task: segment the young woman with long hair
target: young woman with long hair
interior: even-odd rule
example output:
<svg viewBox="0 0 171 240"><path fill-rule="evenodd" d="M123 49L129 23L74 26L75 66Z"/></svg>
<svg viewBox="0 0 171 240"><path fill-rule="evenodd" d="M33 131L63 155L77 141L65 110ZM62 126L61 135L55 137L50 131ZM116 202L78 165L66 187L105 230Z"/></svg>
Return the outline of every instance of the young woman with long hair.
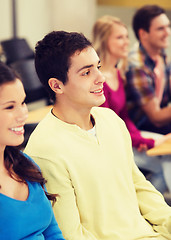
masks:
<svg viewBox="0 0 171 240"><path fill-rule="evenodd" d="M35 239L53 239L64 240L64 239L55 219L49 199L55 204L57 194L50 194L45 191L45 185L46 181L43 176L38 166L25 154L20 151L18 146L21 145L24 139L24 126L28 113L25 102L25 93L23 85L19 77L13 70L0 61L0 239L4 240Z"/></svg>

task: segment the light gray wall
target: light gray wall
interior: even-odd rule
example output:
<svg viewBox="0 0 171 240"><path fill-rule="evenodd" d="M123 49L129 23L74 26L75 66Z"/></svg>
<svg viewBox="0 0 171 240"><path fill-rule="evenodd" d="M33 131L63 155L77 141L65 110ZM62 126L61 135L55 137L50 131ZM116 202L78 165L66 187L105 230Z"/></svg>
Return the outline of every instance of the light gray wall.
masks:
<svg viewBox="0 0 171 240"><path fill-rule="evenodd" d="M51 30L51 20L49 16L50 16L50 7L51 5L49 3L51 0L16 0L16 15L17 29L17 33L18 37L22 38L26 38L30 45L33 47L35 43L39 39L47 32ZM0 20L1 24L0 31L0 41L12 38L13 37L12 24L13 26L12 19L12 0L0 0L0 7L1 11Z"/></svg>
<svg viewBox="0 0 171 240"><path fill-rule="evenodd" d="M18 37L27 39L27 40L33 49L37 41L41 39L44 35L53 30L59 30L74 31L83 32L86 36L90 38L92 26L95 20L96 12L96 0L15 0L16 4L17 22ZM2 41L13 37L12 32L12 0L0 0L0 7L1 11L0 20L1 24L0 31L0 41Z"/></svg>
<svg viewBox="0 0 171 240"><path fill-rule="evenodd" d="M83 32L87 37L91 39L91 34L93 25L96 19L103 15L108 14L116 16L120 18L128 27L129 34L131 42L131 46L136 40L131 25L132 17L135 11L135 8L119 7L109 6L105 6L97 5L97 0L15 0L16 4L17 12L17 21L18 37L25 38L33 49L37 41L41 39L44 35L53 30L59 30L74 31ZM13 37L12 32L12 11L11 6L12 0L0 0L0 7L1 11L0 20L0 41L8 39ZM171 56L171 42L167 53ZM171 11L167 11L167 15L171 20Z"/></svg>
<svg viewBox="0 0 171 240"><path fill-rule="evenodd" d="M53 29L70 31L74 31L83 32L90 39L92 26L94 24L96 13L96 0L53 0L52 19L53 25Z"/></svg>

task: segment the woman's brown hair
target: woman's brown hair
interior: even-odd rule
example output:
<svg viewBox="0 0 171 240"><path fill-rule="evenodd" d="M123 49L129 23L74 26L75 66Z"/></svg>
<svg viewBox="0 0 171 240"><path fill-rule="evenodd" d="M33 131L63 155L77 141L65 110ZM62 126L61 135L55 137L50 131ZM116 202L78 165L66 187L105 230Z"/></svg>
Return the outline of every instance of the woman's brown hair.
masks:
<svg viewBox="0 0 171 240"><path fill-rule="evenodd" d="M8 146L6 146L4 153L4 163L7 170L10 176L17 181L19 181L24 182L28 180L29 181L40 183L40 184L44 190L46 195L48 199L52 201L54 205L56 200L57 194L51 194L46 191L45 192L44 186L46 182L38 166L28 157L21 152L20 147ZM20 78L15 71L11 68L10 68L5 64L1 62L0 63L0 87L5 84L10 83L8 82L13 82L17 79L21 79Z"/></svg>

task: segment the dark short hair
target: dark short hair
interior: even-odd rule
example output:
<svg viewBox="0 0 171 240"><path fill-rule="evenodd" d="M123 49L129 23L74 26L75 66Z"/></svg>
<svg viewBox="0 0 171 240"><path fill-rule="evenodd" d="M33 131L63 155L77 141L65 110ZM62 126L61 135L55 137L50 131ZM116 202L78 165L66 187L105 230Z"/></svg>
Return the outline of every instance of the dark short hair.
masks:
<svg viewBox="0 0 171 240"><path fill-rule="evenodd" d="M165 10L159 6L157 5L146 5L140 8L136 11L134 16L133 19L132 24L134 31L135 34L138 40L139 40L139 30L142 29L146 31L147 32L149 32L150 24L151 26L151 21L156 17L166 12L165 11Z"/></svg>
<svg viewBox="0 0 171 240"><path fill-rule="evenodd" d="M9 67L4 63L0 61L0 86L9 82L13 82L14 81L18 78L20 79L19 75L17 75L17 74L13 69Z"/></svg>
<svg viewBox="0 0 171 240"><path fill-rule="evenodd" d="M54 101L56 100L55 94L48 84L49 78L56 78L60 80L64 85L67 81L67 74L71 63L70 60L71 56L77 51L81 51L91 45L91 43L83 34L74 32L57 31L53 31L48 34L40 41L36 44L35 51L35 67L39 78L42 83L49 94L51 99Z"/></svg>

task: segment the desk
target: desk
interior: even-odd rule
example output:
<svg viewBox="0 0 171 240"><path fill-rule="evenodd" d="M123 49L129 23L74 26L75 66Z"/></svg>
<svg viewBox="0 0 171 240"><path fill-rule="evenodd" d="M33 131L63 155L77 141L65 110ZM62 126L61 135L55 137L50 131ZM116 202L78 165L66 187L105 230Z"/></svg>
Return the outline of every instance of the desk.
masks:
<svg viewBox="0 0 171 240"><path fill-rule="evenodd" d="M152 156L163 155L171 155L171 139L169 139L167 140L158 146L155 147L148 150L146 151L148 152L146 152L148 156Z"/></svg>
<svg viewBox="0 0 171 240"><path fill-rule="evenodd" d="M50 105L48 106L42 107L38 109L31 111L28 113L28 117L26 121L26 124L29 124L41 122L39 121L42 120L46 115L52 108L52 105Z"/></svg>

